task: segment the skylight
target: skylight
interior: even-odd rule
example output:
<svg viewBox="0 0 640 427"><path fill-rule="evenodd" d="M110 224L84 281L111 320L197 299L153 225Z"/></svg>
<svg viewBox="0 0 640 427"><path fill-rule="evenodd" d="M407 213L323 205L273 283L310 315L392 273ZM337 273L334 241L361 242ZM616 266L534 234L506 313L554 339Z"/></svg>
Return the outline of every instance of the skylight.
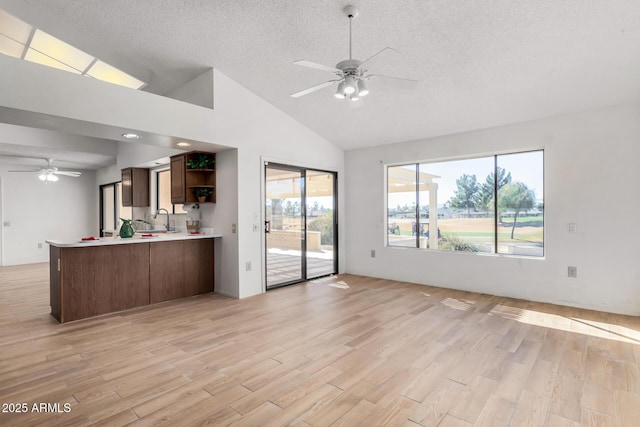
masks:
<svg viewBox="0 0 640 427"><path fill-rule="evenodd" d="M86 53L39 29L35 28L0 9L0 53L13 57L70 72L87 76L111 83L135 89L143 88L146 83Z"/></svg>

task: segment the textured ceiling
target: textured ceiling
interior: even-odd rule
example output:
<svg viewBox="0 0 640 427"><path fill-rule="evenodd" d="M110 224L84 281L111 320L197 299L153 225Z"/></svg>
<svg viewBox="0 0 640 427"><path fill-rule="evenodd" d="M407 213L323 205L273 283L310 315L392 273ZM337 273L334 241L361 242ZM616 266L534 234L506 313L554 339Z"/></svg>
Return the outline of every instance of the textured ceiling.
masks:
<svg viewBox="0 0 640 427"><path fill-rule="evenodd" d="M168 1L134 0L24 0L47 20L41 25L55 36L76 37L80 47L131 72L141 68L150 70L148 90L161 94L193 78L205 69L213 66L328 139L346 149L423 138L490 127L640 99L640 0L415 0L399 1L381 0L353 1L361 13L353 23L353 56L361 60L389 45L404 55L372 71L419 79L419 88L411 93L397 92L370 82L371 94L355 105L333 98L331 87L295 100L287 95L331 78L331 74L292 65L293 60L304 59L332 66L348 56L348 22L341 10L349 1L180 0Z"/></svg>

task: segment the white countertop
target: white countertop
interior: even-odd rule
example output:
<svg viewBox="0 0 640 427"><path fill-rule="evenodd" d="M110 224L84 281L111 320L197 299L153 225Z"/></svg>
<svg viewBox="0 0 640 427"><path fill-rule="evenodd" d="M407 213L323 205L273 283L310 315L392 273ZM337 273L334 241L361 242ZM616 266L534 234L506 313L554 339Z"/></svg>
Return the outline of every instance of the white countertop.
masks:
<svg viewBox="0 0 640 427"><path fill-rule="evenodd" d="M152 237L146 238L138 234L131 238L109 237L102 237L97 240L82 241L80 237L74 241L46 240L47 244L58 247L82 247L140 243L149 243L167 241L213 238L221 238L223 235L210 233L198 234L190 234L183 232L179 232L175 233L154 233Z"/></svg>

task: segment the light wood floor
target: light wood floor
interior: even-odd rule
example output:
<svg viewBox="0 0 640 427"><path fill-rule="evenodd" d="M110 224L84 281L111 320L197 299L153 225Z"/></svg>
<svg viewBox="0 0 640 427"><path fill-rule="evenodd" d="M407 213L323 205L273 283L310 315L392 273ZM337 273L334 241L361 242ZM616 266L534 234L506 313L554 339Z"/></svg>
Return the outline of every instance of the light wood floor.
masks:
<svg viewBox="0 0 640 427"><path fill-rule="evenodd" d="M0 414L0 425L157 425L184 426L197 425L394 426L507 426L640 426L640 319L349 275L281 289L241 301L210 294L100 318L59 325L49 316L47 264L0 268L0 403L48 403L71 404L70 413Z"/></svg>

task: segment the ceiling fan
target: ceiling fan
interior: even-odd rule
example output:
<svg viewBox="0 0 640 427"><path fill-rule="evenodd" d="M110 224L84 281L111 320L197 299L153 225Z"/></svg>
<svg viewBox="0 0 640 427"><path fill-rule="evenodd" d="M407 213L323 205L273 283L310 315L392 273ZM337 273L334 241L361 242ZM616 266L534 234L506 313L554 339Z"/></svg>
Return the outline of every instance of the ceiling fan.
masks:
<svg viewBox="0 0 640 427"><path fill-rule="evenodd" d="M349 59L338 62L334 67L324 65L305 60L294 61L294 64L306 67L329 72L335 74L336 78L294 93L289 96L295 98L303 96L337 83L337 89L334 96L339 99L348 99L352 101L356 101L370 93L365 82L373 78L376 80L383 80L392 85L398 88L407 89L413 89L418 84L417 80L377 74L372 74L368 71L374 63L374 59L378 60L384 52L390 52L399 53L390 47L385 48L363 61L352 58L352 52L351 29L352 19L358 16L359 12L354 6L348 5L343 10L349 21Z"/></svg>
<svg viewBox="0 0 640 427"><path fill-rule="evenodd" d="M9 172L25 172L38 173L38 178L46 183L49 182L55 182L59 180L58 175L68 176L73 177L79 177L82 173L77 171L72 171L60 170L56 167L52 166L53 159L41 159L47 161L47 166L37 169L15 170L9 170Z"/></svg>

